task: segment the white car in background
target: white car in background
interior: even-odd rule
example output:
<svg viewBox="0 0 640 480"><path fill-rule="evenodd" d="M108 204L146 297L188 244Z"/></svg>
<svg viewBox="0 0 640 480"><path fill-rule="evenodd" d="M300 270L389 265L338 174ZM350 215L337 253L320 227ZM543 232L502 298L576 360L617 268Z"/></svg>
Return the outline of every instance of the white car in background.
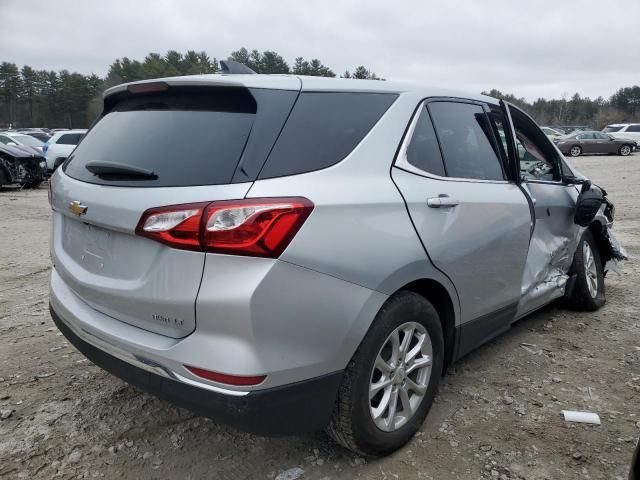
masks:
<svg viewBox="0 0 640 480"><path fill-rule="evenodd" d="M78 129L74 130L56 131L44 146L44 153L48 170L51 174L58 166L64 162L87 132L87 129Z"/></svg>
<svg viewBox="0 0 640 480"><path fill-rule="evenodd" d="M9 145L14 145L30 147L36 150L34 153L43 154L43 147L44 143L40 140L36 138L26 134L18 132L6 131L0 133L0 144Z"/></svg>
<svg viewBox="0 0 640 480"><path fill-rule="evenodd" d="M640 123L622 123L620 124L615 124L607 125L602 131L616 138L621 139L626 139L635 140L638 145L640 145Z"/></svg>

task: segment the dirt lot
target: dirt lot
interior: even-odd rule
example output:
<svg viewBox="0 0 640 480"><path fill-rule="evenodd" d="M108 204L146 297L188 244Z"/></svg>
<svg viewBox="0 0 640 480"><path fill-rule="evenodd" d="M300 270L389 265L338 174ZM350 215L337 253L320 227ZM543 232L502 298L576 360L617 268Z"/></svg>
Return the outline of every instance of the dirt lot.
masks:
<svg viewBox="0 0 640 480"><path fill-rule="evenodd" d="M33 191L4 188L0 197L0 478L103 478L338 479L448 479L611 479L626 478L629 461L640 432L640 263L625 263L621 275L607 276L607 306L595 313L575 313L551 306L522 321L509 332L458 362L443 380L439 396L420 434L406 447L389 458L374 461L362 459L332 444L323 433L291 438L268 439L237 432L143 394L90 364L54 328L47 309L49 262L48 250L50 214L45 187ZM575 163L596 182L606 187L617 208L616 233L631 255L640 255L640 153L629 157L580 157ZM602 426L566 424L559 413L564 409L590 410L601 414Z"/></svg>

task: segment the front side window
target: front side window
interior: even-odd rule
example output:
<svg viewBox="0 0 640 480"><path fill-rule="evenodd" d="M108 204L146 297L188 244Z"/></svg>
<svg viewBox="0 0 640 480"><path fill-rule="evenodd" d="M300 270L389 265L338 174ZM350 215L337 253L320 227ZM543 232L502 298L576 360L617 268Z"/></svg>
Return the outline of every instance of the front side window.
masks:
<svg viewBox="0 0 640 480"><path fill-rule="evenodd" d="M498 154L498 147L494 138L492 128L482 107L474 104L455 102L433 102L428 105L441 145L448 177L488 180L504 180L504 174Z"/></svg>
<svg viewBox="0 0 640 480"><path fill-rule="evenodd" d="M435 131L428 112L424 105L420 111L418 120L415 126L411 140L406 151L406 158L408 163L425 172L434 174L440 176L446 175Z"/></svg>
<svg viewBox="0 0 640 480"><path fill-rule="evenodd" d="M579 140L593 140L594 138L594 134L592 133L583 133L585 134L580 134L575 137Z"/></svg>
<svg viewBox="0 0 640 480"><path fill-rule="evenodd" d="M541 149L528 137L522 131L516 131L516 142L519 164L519 169L522 176L527 179L551 181L555 180L554 171L554 166L552 162L548 160Z"/></svg>

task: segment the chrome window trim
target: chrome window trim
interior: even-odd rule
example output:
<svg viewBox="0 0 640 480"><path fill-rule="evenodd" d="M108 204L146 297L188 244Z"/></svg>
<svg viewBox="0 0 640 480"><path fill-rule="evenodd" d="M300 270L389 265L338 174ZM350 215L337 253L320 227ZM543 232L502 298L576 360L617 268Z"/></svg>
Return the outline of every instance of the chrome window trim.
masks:
<svg viewBox="0 0 640 480"><path fill-rule="evenodd" d="M407 150L412 138L421 113L428 102L427 100L422 100L414 111L407 131L402 142L398 155L394 163L394 166L408 172L432 179L443 181L452 181L474 183L506 184L513 183L508 180L492 180L456 177L443 177L423 170L409 163L407 157ZM480 105L476 102L470 101L471 104ZM443 99L440 101L447 101L447 99Z"/></svg>

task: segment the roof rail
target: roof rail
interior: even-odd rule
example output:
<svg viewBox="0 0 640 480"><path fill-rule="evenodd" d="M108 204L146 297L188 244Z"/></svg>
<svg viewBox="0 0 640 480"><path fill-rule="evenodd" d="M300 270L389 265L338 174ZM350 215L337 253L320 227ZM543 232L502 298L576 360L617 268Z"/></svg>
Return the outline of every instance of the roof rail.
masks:
<svg viewBox="0 0 640 480"><path fill-rule="evenodd" d="M256 74L256 72L250 68L243 64L233 60L229 59L227 60L220 60L221 69L223 74Z"/></svg>

